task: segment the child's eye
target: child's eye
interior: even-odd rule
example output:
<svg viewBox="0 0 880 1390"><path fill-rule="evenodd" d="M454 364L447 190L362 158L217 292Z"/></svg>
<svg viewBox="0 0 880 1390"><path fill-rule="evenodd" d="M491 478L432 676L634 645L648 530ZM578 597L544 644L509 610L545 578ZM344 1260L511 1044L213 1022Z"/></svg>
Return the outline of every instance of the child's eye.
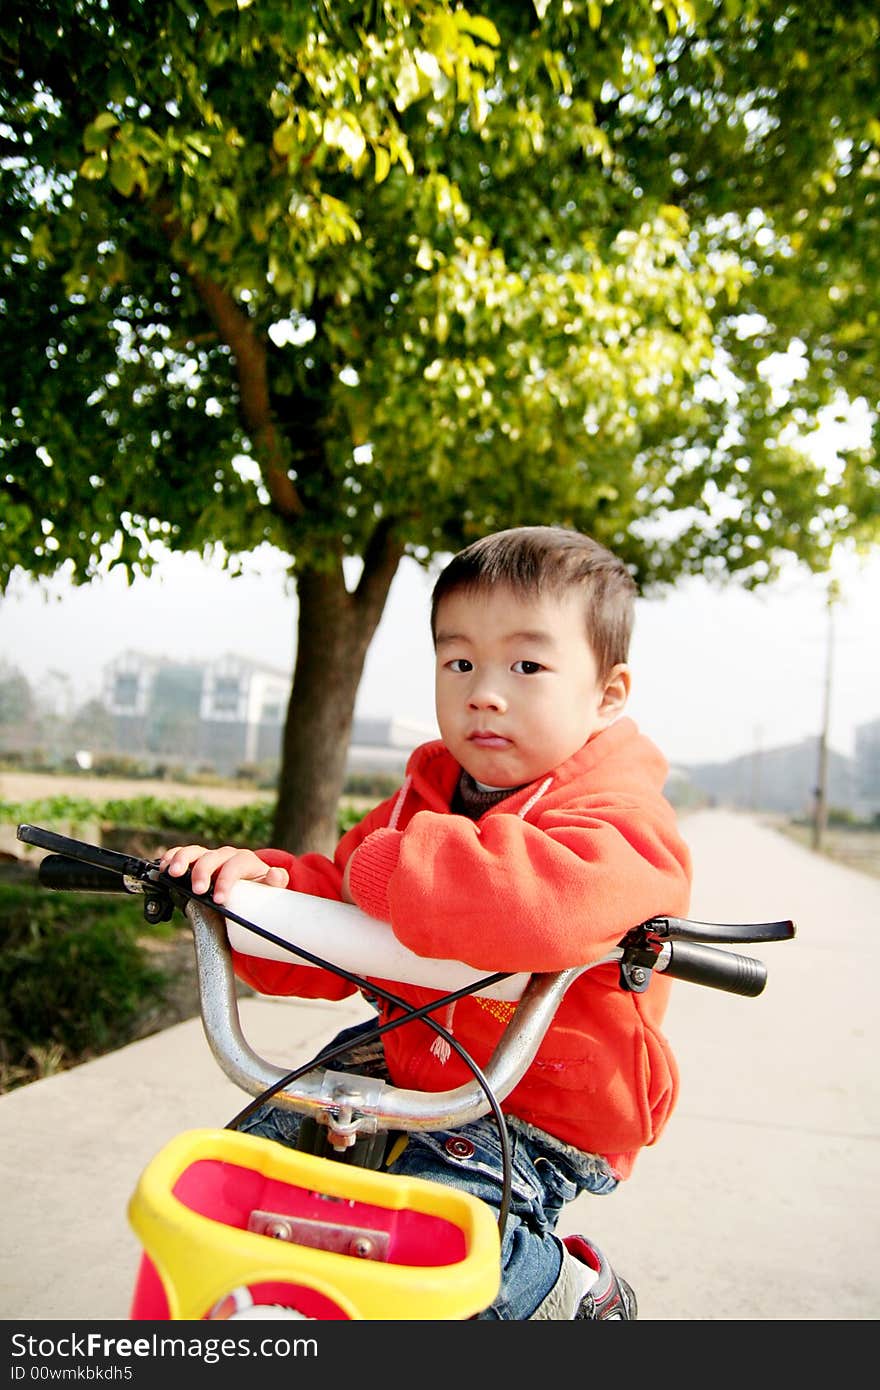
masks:
<svg viewBox="0 0 880 1390"><path fill-rule="evenodd" d="M522 660L514 663L512 669L515 673L528 675L536 673L544 669L540 663L534 661Z"/></svg>
<svg viewBox="0 0 880 1390"><path fill-rule="evenodd" d="M448 669L456 673L465 673L470 672L473 668L472 662L464 658L456 658L447 663Z"/></svg>

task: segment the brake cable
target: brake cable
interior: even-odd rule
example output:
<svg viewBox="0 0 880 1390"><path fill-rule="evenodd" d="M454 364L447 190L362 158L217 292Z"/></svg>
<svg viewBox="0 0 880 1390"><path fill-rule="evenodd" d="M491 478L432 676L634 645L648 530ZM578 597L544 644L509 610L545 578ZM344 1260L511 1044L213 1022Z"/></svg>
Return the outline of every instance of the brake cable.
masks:
<svg viewBox="0 0 880 1390"><path fill-rule="evenodd" d="M402 1016L379 1025L361 1035L360 1042L372 1042L406 1023L422 1020L456 1052L469 1069L485 1095L497 1127L502 1159L502 1191L499 1206L498 1226L502 1240L509 1212L512 1189L512 1167L509 1132L500 1105L483 1072L455 1036L430 1015L468 995L509 978L511 972L499 972L487 976L416 1009L398 996L372 981L291 943L250 921L223 904L215 903L210 893L197 894L188 886L189 872L183 880L171 880L164 872L148 881L189 902L200 903L284 950L347 980L363 992L379 997L402 1011ZM337 1047L322 1050L315 1058L289 1072L257 1096L225 1125L226 1129L235 1130L260 1106L281 1090L317 1066L323 1066L351 1045L348 1039Z"/></svg>

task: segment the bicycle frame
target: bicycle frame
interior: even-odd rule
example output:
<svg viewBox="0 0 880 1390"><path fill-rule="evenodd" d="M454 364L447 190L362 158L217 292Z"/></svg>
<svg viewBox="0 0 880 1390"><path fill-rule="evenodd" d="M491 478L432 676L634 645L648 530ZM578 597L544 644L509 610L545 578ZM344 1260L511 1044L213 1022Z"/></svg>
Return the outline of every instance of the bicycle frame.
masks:
<svg viewBox="0 0 880 1390"><path fill-rule="evenodd" d="M472 1318L494 1300L500 1283L500 1237L494 1212L471 1195L435 1183L405 1178L284 1148L274 1142L224 1129L182 1133L161 1151L144 1172L129 1205L129 1218L145 1249L130 1315L137 1319L239 1317L255 1306L294 1307L303 1318L385 1318L391 1306L399 1319ZM190 902L185 910L193 931L203 1025L211 1051L227 1077L254 1097L275 1087L273 1102L325 1124L330 1141L343 1155L358 1137L397 1130L456 1128L488 1112L488 1100L476 1083L440 1093L420 1093L369 1078L317 1067L286 1087L286 1073L256 1054L242 1033L226 921L202 903ZM495 1098L503 1100L523 1076L566 989L589 966L528 980L516 1012L517 1028L507 1030L485 1071Z"/></svg>

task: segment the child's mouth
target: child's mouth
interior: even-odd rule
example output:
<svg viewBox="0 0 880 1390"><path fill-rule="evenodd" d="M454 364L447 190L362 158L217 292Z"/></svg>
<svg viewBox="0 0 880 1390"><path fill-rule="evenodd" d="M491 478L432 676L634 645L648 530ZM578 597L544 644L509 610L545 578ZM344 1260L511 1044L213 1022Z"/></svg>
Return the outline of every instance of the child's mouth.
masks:
<svg viewBox="0 0 880 1390"><path fill-rule="evenodd" d="M469 736L468 741L480 748L493 749L501 749L510 746L511 739L491 731L477 731Z"/></svg>

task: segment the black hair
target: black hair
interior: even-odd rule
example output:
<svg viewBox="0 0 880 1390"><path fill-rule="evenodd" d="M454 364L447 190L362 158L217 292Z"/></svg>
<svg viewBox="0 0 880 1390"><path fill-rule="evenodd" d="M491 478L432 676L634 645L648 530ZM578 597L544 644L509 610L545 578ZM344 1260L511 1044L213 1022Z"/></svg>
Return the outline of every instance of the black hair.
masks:
<svg viewBox="0 0 880 1390"><path fill-rule="evenodd" d="M600 678L606 677L615 665L627 662L633 624L637 584L622 560L591 537L571 529L549 526L522 526L493 533L478 540L457 553L439 575L432 592L431 631L436 643L438 606L443 598L455 591L476 591L496 586L506 587L521 596L561 592L579 588L583 595L586 634L595 657Z"/></svg>

